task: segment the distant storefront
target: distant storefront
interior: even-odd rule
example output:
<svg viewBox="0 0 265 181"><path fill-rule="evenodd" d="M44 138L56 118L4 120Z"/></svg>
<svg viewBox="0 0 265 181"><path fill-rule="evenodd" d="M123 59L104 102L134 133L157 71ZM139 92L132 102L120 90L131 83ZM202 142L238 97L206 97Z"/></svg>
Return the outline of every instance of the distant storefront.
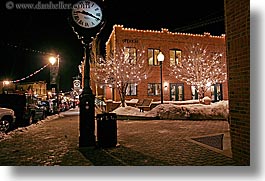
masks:
<svg viewBox="0 0 265 181"><path fill-rule="evenodd" d="M14 83L10 81L9 84L4 83L4 80L0 85L1 93L25 93L30 94L40 99L41 100L46 100L47 96L47 92L46 88L47 84L45 81L27 82L24 82Z"/></svg>

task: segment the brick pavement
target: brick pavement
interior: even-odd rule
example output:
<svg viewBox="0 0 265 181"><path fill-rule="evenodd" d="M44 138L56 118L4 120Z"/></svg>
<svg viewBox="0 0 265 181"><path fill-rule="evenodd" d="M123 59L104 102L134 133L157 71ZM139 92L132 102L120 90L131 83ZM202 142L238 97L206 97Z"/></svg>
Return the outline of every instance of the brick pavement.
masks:
<svg viewBox="0 0 265 181"><path fill-rule="evenodd" d="M230 158L231 153L229 147L225 147L224 151L202 144L191 139L192 138L223 133L227 136L229 132L227 121L202 121L160 120L136 121L138 120L128 121L117 120L117 125L118 143L117 147L104 149L96 148L78 148L79 116L74 116L65 116L55 119L45 120L26 128L19 129L10 133L6 139L0 140L0 165L10 166L14 165L18 166L22 165L29 166L52 166L56 165L65 166L87 166L91 165L98 166L190 166L230 166L238 164ZM229 136L228 138L225 145L229 145Z"/></svg>

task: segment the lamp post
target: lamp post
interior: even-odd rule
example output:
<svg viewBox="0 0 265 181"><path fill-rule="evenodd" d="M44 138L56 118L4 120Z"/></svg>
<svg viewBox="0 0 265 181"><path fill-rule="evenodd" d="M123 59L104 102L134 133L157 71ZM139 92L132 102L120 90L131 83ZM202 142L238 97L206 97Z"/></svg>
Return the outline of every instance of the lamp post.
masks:
<svg viewBox="0 0 265 181"><path fill-rule="evenodd" d="M51 70L51 77L50 84L52 85L56 85L57 102L57 110L59 114L59 69L60 59L58 54L56 57L53 57L53 56L49 58L49 62L50 62L52 66L50 72Z"/></svg>
<svg viewBox="0 0 265 181"><path fill-rule="evenodd" d="M160 79L161 83L160 81L161 85L161 104L163 104L163 88L162 73L162 63L164 60L164 56L162 52L160 51L158 55L157 54L157 58L160 63Z"/></svg>
<svg viewBox="0 0 265 181"><path fill-rule="evenodd" d="M80 96L80 128L79 143L79 147L87 147L94 146L96 145L95 128L95 107L94 103L95 101L95 97L92 92L92 90L90 86L90 49L91 43L89 40L88 42L84 42L83 46L84 50L84 79L83 77L84 83L83 90Z"/></svg>
<svg viewBox="0 0 265 181"><path fill-rule="evenodd" d="M8 93L8 90L11 83L11 81L6 80L4 81L3 82L2 93L6 93L4 94Z"/></svg>

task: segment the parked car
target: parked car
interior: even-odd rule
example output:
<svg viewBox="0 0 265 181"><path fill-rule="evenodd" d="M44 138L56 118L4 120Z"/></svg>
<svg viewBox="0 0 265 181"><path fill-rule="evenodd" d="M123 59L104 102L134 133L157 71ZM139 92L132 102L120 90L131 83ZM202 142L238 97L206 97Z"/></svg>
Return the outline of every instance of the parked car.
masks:
<svg viewBox="0 0 265 181"><path fill-rule="evenodd" d="M60 112L62 112L66 111L70 109L69 103L67 102L62 102L62 104L61 102L59 106L60 108Z"/></svg>
<svg viewBox="0 0 265 181"><path fill-rule="evenodd" d="M33 111L33 115L34 114L32 119L33 123L38 121L41 120L45 119L46 118L45 109L43 107L39 107L38 105L33 104L31 105L30 106L30 110Z"/></svg>
<svg viewBox="0 0 265 181"><path fill-rule="evenodd" d="M15 118L16 120L15 114L13 110L8 108L4 108L0 107L0 132L5 132L5 133L12 130L14 128L15 124Z"/></svg>
<svg viewBox="0 0 265 181"><path fill-rule="evenodd" d="M38 103L38 107L39 107L44 110L45 115L44 116L45 118L50 115L52 115L53 112L50 104L49 101L39 101Z"/></svg>
<svg viewBox="0 0 265 181"><path fill-rule="evenodd" d="M16 118L15 125L18 126L24 126L29 125L33 123L35 123L39 120L44 119L45 114L43 109L37 106L37 100L34 99L33 96L25 94L20 94L12 93L10 94L0 94L0 107L3 107L8 108L14 110Z"/></svg>

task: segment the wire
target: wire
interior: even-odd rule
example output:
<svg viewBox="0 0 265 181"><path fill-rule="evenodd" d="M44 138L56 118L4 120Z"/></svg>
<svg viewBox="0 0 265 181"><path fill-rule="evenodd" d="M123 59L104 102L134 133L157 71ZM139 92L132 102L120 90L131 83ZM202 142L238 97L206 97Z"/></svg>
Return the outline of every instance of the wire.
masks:
<svg viewBox="0 0 265 181"><path fill-rule="evenodd" d="M31 48L27 48L16 45L9 43L3 43L5 42L1 43L5 46L18 49L21 49L28 52L42 54L42 55L46 55L55 56L55 55L56 54L47 52L36 50Z"/></svg>
<svg viewBox="0 0 265 181"><path fill-rule="evenodd" d="M216 17L200 22L202 21L193 24L177 28L176 28L171 31L185 31L195 29L200 27L204 27L204 26L220 22L224 21L224 16L218 16L220 17Z"/></svg>

